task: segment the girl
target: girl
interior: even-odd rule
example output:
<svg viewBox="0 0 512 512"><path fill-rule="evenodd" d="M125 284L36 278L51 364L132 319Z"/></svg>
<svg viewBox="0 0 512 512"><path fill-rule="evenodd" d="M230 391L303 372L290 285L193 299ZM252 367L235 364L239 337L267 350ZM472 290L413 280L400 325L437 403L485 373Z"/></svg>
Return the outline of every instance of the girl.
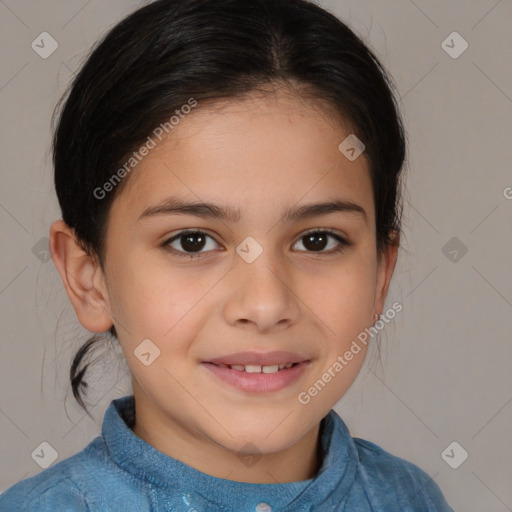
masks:
<svg viewBox="0 0 512 512"><path fill-rule="evenodd" d="M451 511L435 482L418 467L365 440L354 438L333 408L356 378L368 349L367 333L383 311L399 248L401 171L405 156L405 135L389 78L372 51L341 21L308 0L158 0L141 8L115 26L94 50L71 86L54 137L55 185L63 216L50 227L51 254L81 324L94 333L110 332L118 340L131 372L134 394L113 400L105 414L101 434L82 451L9 488L0 498L1 511L189 511L346 511ZM83 357L103 339L95 335L76 355L71 368L72 389L80 405L85 387Z"/></svg>

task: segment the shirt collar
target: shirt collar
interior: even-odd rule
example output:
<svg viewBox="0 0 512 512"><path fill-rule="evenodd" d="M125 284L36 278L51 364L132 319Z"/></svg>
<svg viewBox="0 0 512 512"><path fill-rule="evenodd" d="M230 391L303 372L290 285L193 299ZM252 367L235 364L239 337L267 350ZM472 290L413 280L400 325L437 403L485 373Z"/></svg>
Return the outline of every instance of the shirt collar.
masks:
<svg viewBox="0 0 512 512"><path fill-rule="evenodd" d="M135 413L135 402L133 394L112 401L105 413L102 428L102 436L112 459L122 468L138 478L164 488L166 496L173 496L173 510L243 510L265 510L263 505L257 508L258 504L269 504L271 508L266 510L299 510L305 505L327 505L332 502L339 503L347 494L354 480L358 457L356 447L344 422L334 410L330 410L321 423L320 453L322 457L321 467L316 477L308 481L272 484L257 484L238 482L211 476L161 452L135 434L131 429L134 423Z"/></svg>

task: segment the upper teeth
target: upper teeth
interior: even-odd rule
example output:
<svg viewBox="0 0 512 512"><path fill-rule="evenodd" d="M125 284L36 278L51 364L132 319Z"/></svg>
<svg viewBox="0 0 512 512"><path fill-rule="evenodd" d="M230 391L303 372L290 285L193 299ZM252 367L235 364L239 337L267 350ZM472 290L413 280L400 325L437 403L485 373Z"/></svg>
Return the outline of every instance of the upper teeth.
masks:
<svg viewBox="0 0 512 512"><path fill-rule="evenodd" d="M232 369L241 371L245 371L249 373L274 373L280 370L290 368L295 363L286 363L288 364L272 365L233 365L219 364L219 366L224 367L228 367Z"/></svg>

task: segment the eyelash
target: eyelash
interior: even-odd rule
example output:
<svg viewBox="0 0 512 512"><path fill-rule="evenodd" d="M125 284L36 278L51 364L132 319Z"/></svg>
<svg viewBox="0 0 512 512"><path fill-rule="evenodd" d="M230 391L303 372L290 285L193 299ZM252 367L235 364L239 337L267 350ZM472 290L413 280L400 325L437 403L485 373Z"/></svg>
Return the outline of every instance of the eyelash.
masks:
<svg viewBox="0 0 512 512"><path fill-rule="evenodd" d="M330 251L300 251L303 252L308 252L317 255L327 255L327 256L343 252L347 248L354 244L332 230L328 229L322 229L318 228L305 233L298 239L296 243L306 236L313 234L327 234L335 239L339 242L339 246L335 249L331 249ZM197 235L201 234L213 239L214 238L207 233L199 230L183 230L161 244L164 249L174 255L191 259L202 256L206 252L188 253L171 248L169 244L181 238L182 236L191 234L193 235Z"/></svg>

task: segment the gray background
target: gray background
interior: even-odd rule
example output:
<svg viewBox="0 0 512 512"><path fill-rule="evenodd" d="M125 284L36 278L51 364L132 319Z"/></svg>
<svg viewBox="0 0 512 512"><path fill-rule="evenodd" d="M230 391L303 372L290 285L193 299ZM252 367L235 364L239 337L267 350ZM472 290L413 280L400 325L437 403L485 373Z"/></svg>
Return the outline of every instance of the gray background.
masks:
<svg viewBox="0 0 512 512"><path fill-rule="evenodd" d="M403 310L381 333L382 367L373 351L351 389L336 407L356 437L363 437L422 467L439 485L456 511L501 512L512 510L512 380L509 367L512 360L512 235L512 137L512 4L511 0L433 1L409 0L333 0L320 2L344 19L373 48L396 81L409 138L403 244L387 303L402 302ZM98 434L105 409L112 399L131 392L129 376L118 351L105 352L90 377L93 422L75 403L68 382L70 359L89 334L78 323L47 250L48 226L60 216L53 189L50 153L50 120L53 108L93 43L119 20L142 3L135 0L46 0L0 0L2 69L0 78L1 144L0 234L1 238L0 293L2 350L0 360L0 491L43 470L30 455L45 441L58 452L58 461L78 452ZM31 47L31 43L46 30L60 45L51 56L44 60ZM455 440L470 455L456 470L449 466L440 454ZM458 58L453 58L441 47L444 40L456 30L470 45ZM449 453L452 463L460 461L461 447ZM458 41L447 39L454 52L461 47Z"/></svg>

